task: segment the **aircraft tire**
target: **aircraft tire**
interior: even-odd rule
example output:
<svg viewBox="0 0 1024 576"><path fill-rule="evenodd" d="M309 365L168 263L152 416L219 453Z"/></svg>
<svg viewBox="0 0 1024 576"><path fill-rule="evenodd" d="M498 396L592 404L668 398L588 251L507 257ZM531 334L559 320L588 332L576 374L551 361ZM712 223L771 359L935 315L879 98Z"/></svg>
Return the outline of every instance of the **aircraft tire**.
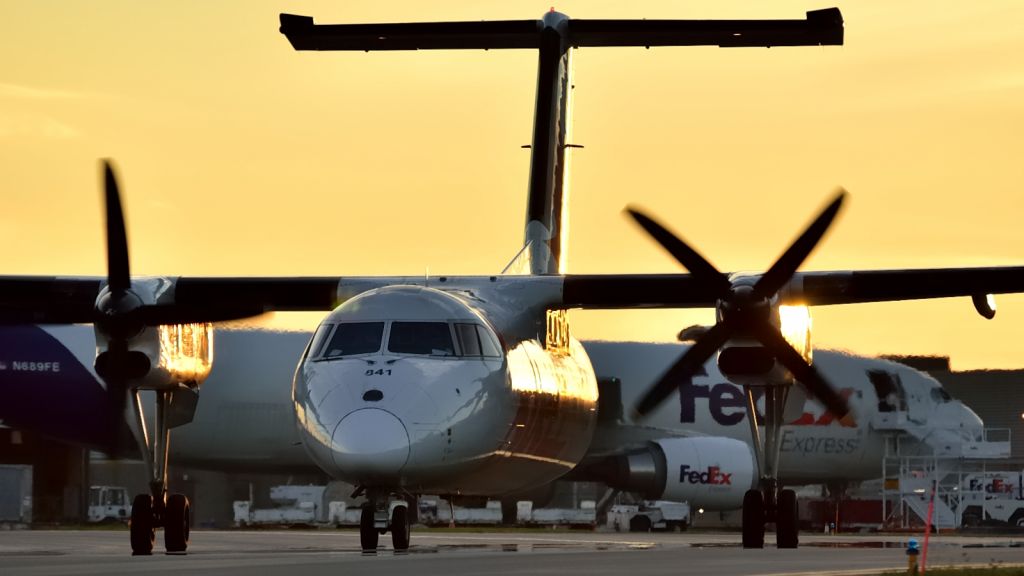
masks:
<svg viewBox="0 0 1024 576"><path fill-rule="evenodd" d="M360 539L361 547L363 552L373 552L377 550L379 534L374 525L374 508L372 504L365 504L362 509L360 519Z"/></svg>
<svg viewBox="0 0 1024 576"><path fill-rule="evenodd" d="M153 515L152 496L148 494L140 494L134 497L130 522L130 539L133 556L142 555L151 555L155 540L155 532Z"/></svg>
<svg viewBox="0 0 1024 576"><path fill-rule="evenodd" d="M396 506L392 512L391 523L391 528L393 547L395 551L406 551L409 547L411 530L408 509L406 506Z"/></svg>
<svg viewBox="0 0 1024 576"><path fill-rule="evenodd" d="M190 534L190 504L188 498L181 494L175 494L169 497L165 513L165 524L164 528L165 546L167 553L185 553L189 544Z"/></svg>
<svg viewBox="0 0 1024 576"><path fill-rule="evenodd" d="M789 489L784 489L779 492L777 503L776 528L777 548L785 548L794 549L798 547L799 542L798 529L799 525L798 506L796 495L794 491Z"/></svg>
<svg viewBox="0 0 1024 576"><path fill-rule="evenodd" d="M744 495L742 514L742 538L743 548L764 548L764 532L765 520L764 499L762 493L758 490L748 490Z"/></svg>

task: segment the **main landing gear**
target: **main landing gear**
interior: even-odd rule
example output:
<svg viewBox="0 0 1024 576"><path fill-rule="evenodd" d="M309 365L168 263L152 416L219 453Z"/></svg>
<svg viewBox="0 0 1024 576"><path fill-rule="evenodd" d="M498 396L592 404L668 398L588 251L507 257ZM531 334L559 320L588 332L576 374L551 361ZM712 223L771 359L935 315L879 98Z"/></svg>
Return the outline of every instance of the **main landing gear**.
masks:
<svg viewBox="0 0 1024 576"><path fill-rule="evenodd" d="M799 544L798 529L798 505L795 492L790 489L774 489L766 488L748 490L744 496L742 520L742 539L744 548L764 548L765 524L774 523L776 528L776 548L797 548Z"/></svg>
<svg viewBox="0 0 1024 576"><path fill-rule="evenodd" d="M408 550L410 543L412 516L409 509L409 503L405 500L395 500L385 493L371 490L367 492L367 502L363 505L360 518L360 538L361 548L364 553L371 553L377 550L380 535L391 531L393 549L397 552L404 552Z"/></svg>
<svg viewBox="0 0 1024 576"><path fill-rule="evenodd" d="M742 515L742 539L744 548L764 548L765 524L775 523L777 548L797 548L799 543L798 530L798 506L795 492L790 489L782 489L778 479L781 437L781 430L786 402L792 382L757 387L762 389L765 402L764 429L763 441L758 427L755 390L753 386L744 386L748 403L747 407L759 477L759 487L745 492Z"/></svg>
<svg viewBox="0 0 1024 576"><path fill-rule="evenodd" d="M151 555L154 547L156 528L163 527L165 548L168 554L185 554L189 543L190 521L190 504L188 498L181 494L167 495L167 467L170 432L169 410L175 391L156 390L156 415L153 436L148 435L138 390L133 388L132 393L136 437L149 475L150 494L138 494L133 501L130 525L130 540L133 555Z"/></svg>

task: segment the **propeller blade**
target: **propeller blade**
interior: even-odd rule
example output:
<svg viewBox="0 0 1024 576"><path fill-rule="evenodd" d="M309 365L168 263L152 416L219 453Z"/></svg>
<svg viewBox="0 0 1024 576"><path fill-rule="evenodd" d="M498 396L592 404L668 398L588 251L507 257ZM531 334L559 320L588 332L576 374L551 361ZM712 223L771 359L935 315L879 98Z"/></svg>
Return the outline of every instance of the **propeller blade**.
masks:
<svg viewBox="0 0 1024 576"><path fill-rule="evenodd" d="M127 406L128 384L125 379L108 373L103 379L107 387L107 396L112 408L112 413L116 417L105 424L109 426L108 438L113 439L113 447L116 454L124 453L125 447L120 432L125 420L125 411ZM128 350L127 341L119 338L109 340L108 350L115 358L124 356Z"/></svg>
<svg viewBox="0 0 1024 576"><path fill-rule="evenodd" d="M105 199L108 275L108 282L111 292L127 291L130 287L130 273L126 232L125 225L116 176L109 160L104 160Z"/></svg>
<svg viewBox="0 0 1024 576"><path fill-rule="evenodd" d="M727 277L720 272L700 254L689 246L682 240L653 219L638 210L631 208L626 208L627 212L633 219L686 269L699 281L703 283L721 297L728 295L731 285Z"/></svg>
<svg viewBox="0 0 1024 576"><path fill-rule="evenodd" d="M792 373L794 377L826 407L839 420L849 415L850 408L846 400L835 391L813 366L807 363L803 357L789 344L777 329L769 324L761 324L755 328L755 333L759 341Z"/></svg>
<svg viewBox="0 0 1024 576"><path fill-rule="evenodd" d="M732 330L727 323L717 323L701 336L697 340L661 377L655 384L651 386L634 408L633 419L635 420L648 414L664 401L678 386L680 381L691 377L698 372L707 360L730 338Z"/></svg>
<svg viewBox="0 0 1024 576"><path fill-rule="evenodd" d="M845 190L839 189L837 196L807 228L801 235L757 282L753 290L754 295L761 298L770 298L786 284L818 243L826 232L840 209L846 194Z"/></svg>

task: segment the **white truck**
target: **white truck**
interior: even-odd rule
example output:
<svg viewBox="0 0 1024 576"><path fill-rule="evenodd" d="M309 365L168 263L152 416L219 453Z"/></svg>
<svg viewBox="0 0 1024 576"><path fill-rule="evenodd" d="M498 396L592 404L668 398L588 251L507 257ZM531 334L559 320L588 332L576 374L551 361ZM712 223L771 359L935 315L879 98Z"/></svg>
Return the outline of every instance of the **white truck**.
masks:
<svg viewBox="0 0 1024 576"><path fill-rule="evenodd" d="M127 488L118 486L91 486L89 496L88 521L93 523L106 522L126 522L130 519L132 507Z"/></svg>
<svg viewBox="0 0 1024 576"><path fill-rule="evenodd" d="M965 477L960 492L961 527L1002 524L1024 529L1024 471L999 471L973 474Z"/></svg>
<svg viewBox="0 0 1024 576"><path fill-rule="evenodd" d="M621 504L612 506L607 515L607 526L616 531L624 531L637 532L686 530L690 523L690 507L688 503L667 501L644 501L639 504Z"/></svg>
<svg viewBox="0 0 1024 576"><path fill-rule="evenodd" d="M282 485L270 487L270 499L276 505L272 508L255 509L251 501L235 501L233 505L234 519L236 526L288 524L313 524L327 521L327 515L323 505L323 495L327 486L307 485Z"/></svg>

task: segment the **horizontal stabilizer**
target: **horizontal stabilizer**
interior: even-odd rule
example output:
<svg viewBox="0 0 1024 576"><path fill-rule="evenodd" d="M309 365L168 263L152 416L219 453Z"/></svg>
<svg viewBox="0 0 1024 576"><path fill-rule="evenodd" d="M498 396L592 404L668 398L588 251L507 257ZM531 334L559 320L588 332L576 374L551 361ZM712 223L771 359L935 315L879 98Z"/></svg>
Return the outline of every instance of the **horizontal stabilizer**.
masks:
<svg viewBox="0 0 1024 576"><path fill-rule="evenodd" d="M281 30L296 50L376 51L383 50L470 49L539 48L541 24L538 20L421 23L316 25L311 17L286 14L280 14Z"/></svg>
<svg viewBox="0 0 1024 576"><path fill-rule="evenodd" d="M808 12L805 20L602 20L566 19L566 28L562 33L570 45L579 47L610 46L684 46L704 45L731 47L822 45L841 45L843 41L843 19L838 7ZM545 24L543 20L363 24L315 24L312 17L287 14L280 14L281 30L296 50L354 51L452 49L496 49L539 48Z"/></svg>
<svg viewBox="0 0 1024 576"><path fill-rule="evenodd" d="M736 47L830 45L842 45L844 37L843 20L838 7L808 12L806 20L569 20L568 27L572 45L580 47L609 46L687 46L706 45L724 47Z"/></svg>

